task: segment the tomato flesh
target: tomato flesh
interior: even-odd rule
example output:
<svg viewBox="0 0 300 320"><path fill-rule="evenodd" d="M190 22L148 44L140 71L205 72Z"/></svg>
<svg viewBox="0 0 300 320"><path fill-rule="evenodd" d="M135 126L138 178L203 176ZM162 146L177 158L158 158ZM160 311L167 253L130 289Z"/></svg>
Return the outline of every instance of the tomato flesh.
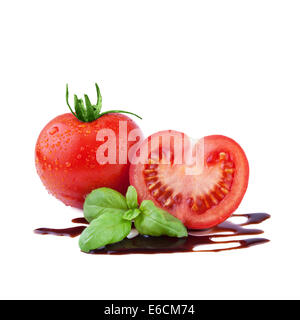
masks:
<svg viewBox="0 0 300 320"><path fill-rule="evenodd" d="M226 220L238 207L246 191L249 177L249 165L245 154L241 147L233 140L224 136L215 135L202 138L194 144L184 134L169 130L156 133L144 141L141 146L139 152L144 158L142 163L132 164L130 168L130 182L137 190L139 197L139 201L152 200L158 206L180 219L189 229L204 229L212 227ZM187 149L191 148L195 151L200 145L202 148L200 154L203 160L203 164L201 168L194 163L188 163L184 157L182 163L174 163L174 142L168 147L162 146L163 137L177 135L187 140ZM160 143L153 148L151 141L156 139L161 136Z"/></svg>

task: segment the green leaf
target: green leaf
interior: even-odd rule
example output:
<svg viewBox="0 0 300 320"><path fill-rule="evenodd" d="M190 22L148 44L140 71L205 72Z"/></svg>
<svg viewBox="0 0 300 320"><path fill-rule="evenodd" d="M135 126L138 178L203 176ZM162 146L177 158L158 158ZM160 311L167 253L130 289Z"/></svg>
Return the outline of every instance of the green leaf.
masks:
<svg viewBox="0 0 300 320"><path fill-rule="evenodd" d="M127 203L125 197L120 193L112 189L106 188L100 188L94 190L87 196L83 206L84 212L84 216L87 221L90 222L100 216L105 210L109 208L118 209L117 212L121 212L124 214L128 209Z"/></svg>
<svg viewBox="0 0 300 320"><path fill-rule="evenodd" d="M115 113L120 113L129 114L137 117L142 120L142 119L143 118L138 115L134 113L125 111L123 110L109 110L111 111L107 111L102 113L98 116L98 118L106 114Z"/></svg>
<svg viewBox="0 0 300 320"><path fill-rule="evenodd" d="M180 220L176 218L167 212L155 206L153 202L149 200L144 200L140 207L141 213L135 220L135 226L139 233L145 235L156 236L160 236L165 235L173 237L187 237L187 230Z"/></svg>
<svg viewBox="0 0 300 320"><path fill-rule="evenodd" d="M130 233L131 229L131 221L124 220L122 217L124 212L117 212L113 209L105 209L101 215L97 218L93 220L90 224L82 233L79 240L79 246L82 251L87 252L104 246L110 244L118 242L122 240Z"/></svg>
<svg viewBox="0 0 300 320"><path fill-rule="evenodd" d="M133 209L138 208L138 199L137 201L138 196L136 190L133 186L129 186L126 195L126 201L129 209Z"/></svg>
<svg viewBox="0 0 300 320"><path fill-rule="evenodd" d="M130 209L124 213L123 218L123 219L131 221L135 219L137 217L138 217L141 212L139 209Z"/></svg>
<svg viewBox="0 0 300 320"><path fill-rule="evenodd" d="M74 95L74 103L75 113L72 109L69 103L68 98L69 100L69 96L68 83L66 86L66 99L67 105L70 110L76 118L77 117L80 121L87 122L91 122L96 120L103 116L103 115L111 113L124 113L128 114L133 115L141 119L143 119L141 117L134 113L126 111L120 110L112 110L102 113L100 113L102 108L102 98L99 87L97 83L95 83L97 95L97 101L96 105L92 105L88 96L84 94L85 102L85 106L82 99L78 99L77 95Z"/></svg>
<svg viewBox="0 0 300 320"><path fill-rule="evenodd" d="M74 116L77 117L75 113L71 107L69 103L69 95L68 84L66 84L66 102L69 109Z"/></svg>
<svg viewBox="0 0 300 320"><path fill-rule="evenodd" d="M74 105L77 118L81 121L85 122L86 120L86 111L84 107L83 101L82 99L78 99L77 95L74 95Z"/></svg>
<svg viewBox="0 0 300 320"><path fill-rule="evenodd" d="M94 120L95 120L94 109L94 108L91 103L89 98L88 95L84 94L86 95L84 95L86 108L87 116L87 121L90 122Z"/></svg>
<svg viewBox="0 0 300 320"><path fill-rule="evenodd" d="M99 87L97 83L95 83L97 95L97 102L95 106L94 104L94 109L95 119L97 118L100 113L102 106L102 98Z"/></svg>

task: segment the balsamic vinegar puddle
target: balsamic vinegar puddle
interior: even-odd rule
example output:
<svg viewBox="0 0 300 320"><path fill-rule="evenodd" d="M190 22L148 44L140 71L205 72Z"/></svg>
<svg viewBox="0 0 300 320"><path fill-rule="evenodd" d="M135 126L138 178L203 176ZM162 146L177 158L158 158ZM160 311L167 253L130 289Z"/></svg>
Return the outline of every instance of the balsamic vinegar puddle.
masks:
<svg viewBox="0 0 300 320"><path fill-rule="evenodd" d="M76 227L61 229L42 228L36 229L34 231L34 233L43 235L47 235L64 236L74 238L80 235L86 227L84 226L80 226Z"/></svg>
<svg viewBox="0 0 300 320"><path fill-rule="evenodd" d="M156 237L138 235L130 239L126 238L121 242L109 245L99 249L91 251L90 254L113 254L117 255L126 254L136 254L140 253L147 254L185 252L216 252L247 248L257 245L269 242L269 240L261 237L254 238L249 236L259 235L265 232L263 230L254 228L247 228L248 226L259 224L270 218L270 215L265 213L252 213L250 214L244 214L234 215L226 221L215 227L205 230L189 230L189 236L186 238ZM80 235L88 223L84 218L76 218L71 221L76 224L83 224L85 225L63 229L40 228L33 231L38 234L75 237ZM238 224L236 221L240 221Z"/></svg>
<svg viewBox="0 0 300 320"><path fill-rule="evenodd" d="M77 218L70 220L74 223L79 224L84 224L88 225L89 224L87 220L83 217L79 217L81 218Z"/></svg>

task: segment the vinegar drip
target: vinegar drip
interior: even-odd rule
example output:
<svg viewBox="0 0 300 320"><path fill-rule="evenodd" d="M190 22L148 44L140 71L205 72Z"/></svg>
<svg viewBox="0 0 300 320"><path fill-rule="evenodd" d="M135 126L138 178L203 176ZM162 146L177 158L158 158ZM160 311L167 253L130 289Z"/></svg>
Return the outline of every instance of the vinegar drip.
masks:
<svg viewBox="0 0 300 320"><path fill-rule="evenodd" d="M120 242L108 245L103 248L91 251L89 254L113 254L117 255L126 254L136 254L138 253L149 254L183 252L217 252L248 248L257 245L266 243L271 240L259 237L240 239L234 239L234 237L256 235L262 234L264 231L260 229L247 228L248 225L252 225L259 224L270 218L270 215L265 213L252 213L248 214L233 215L232 218L244 218L247 220L242 223L234 223L228 220L210 229L202 230L188 230L188 238L176 238L163 236L161 237L155 237L139 235L131 239L126 238ZM73 228L59 229L41 228L34 231L37 234L75 237L80 235L86 226L71 227ZM84 218L76 218L71 221L77 224L89 224ZM218 245L218 248L208 249L201 249L205 245ZM229 237L232 239L226 240L223 239Z"/></svg>

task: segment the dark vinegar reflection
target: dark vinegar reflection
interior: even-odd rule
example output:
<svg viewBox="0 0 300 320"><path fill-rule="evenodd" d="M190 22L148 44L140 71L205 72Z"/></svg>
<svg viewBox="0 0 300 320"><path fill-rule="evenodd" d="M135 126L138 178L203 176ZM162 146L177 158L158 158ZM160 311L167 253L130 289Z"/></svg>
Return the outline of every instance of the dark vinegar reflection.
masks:
<svg viewBox="0 0 300 320"><path fill-rule="evenodd" d="M90 254L132 254L137 253L152 254L163 253L186 252L217 252L224 251L247 248L253 246L269 242L268 239L257 237L258 238L232 239L236 236L258 235L263 233L263 230L259 229L246 228L248 225L259 224L270 218L270 215L265 213L252 213L250 214L233 215L232 218L241 217L246 219L245 222L237 224L228 220L213 228L205 230L189 230L189 234L187 238L155 237L145 236L139 235L131 239L127 238L120 242L114 244L108 245L103 248L91 251ZM79 236L86 226L72 227L74 228L59 229L41 228L34 231L35 233L74 237ZM77 218L72 220L73 223L88 224L84 218ZM204 245L215 245L217 244L219 248L209 249L200 249ZM227 237L231 237L230 240L223 240Z"/></svg>

